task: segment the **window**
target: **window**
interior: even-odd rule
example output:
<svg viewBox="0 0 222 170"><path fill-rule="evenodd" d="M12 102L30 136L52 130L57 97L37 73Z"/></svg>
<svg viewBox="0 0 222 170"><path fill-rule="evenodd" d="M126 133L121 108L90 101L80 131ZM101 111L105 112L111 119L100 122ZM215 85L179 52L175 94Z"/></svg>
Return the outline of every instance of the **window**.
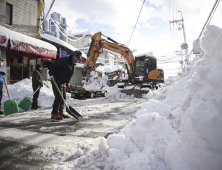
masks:
<svg viewBox="0 0 222 170"><path fill-rule="evenodd" d="M144 58L139 58L136 60L135 75L136 76L144 76Z"/></svg>
<svg viewBox="0 0 222 170"><path fill-rule="evenodd" d="M8 25L12 25L12 5L11 5L7 3L6 4L6 19L5 23Z"/></svg>

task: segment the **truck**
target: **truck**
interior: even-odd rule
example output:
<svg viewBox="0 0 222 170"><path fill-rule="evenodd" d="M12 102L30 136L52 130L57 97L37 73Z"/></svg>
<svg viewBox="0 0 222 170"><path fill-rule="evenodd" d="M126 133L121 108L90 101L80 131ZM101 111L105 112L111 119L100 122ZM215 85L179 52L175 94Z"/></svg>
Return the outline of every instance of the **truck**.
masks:
<svg viewBox="0 0 222 170"><path fill-rule="evenodd" d="M77 63L75 67L74 75L72 76L69 87L72 99L73 98L81 98L79 97L88 98L92 98L99 95L100 96L106 97L107 94L109 90L108 86L105 85L100 88L95 90L96 89L88 89L84 87L84 79L82 75L82 72L83 64L79 64ZM97 78L102 78L102 73L100 72L95 72Z"/></svg>

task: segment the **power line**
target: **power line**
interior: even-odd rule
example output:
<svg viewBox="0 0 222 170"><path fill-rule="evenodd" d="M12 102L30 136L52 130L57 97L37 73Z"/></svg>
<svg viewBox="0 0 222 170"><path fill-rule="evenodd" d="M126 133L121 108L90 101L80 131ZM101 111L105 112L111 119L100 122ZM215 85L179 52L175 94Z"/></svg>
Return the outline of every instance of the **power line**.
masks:
<svg viewBox="0 0 222 170"><path fill-rule="evenodd" d="M142 8L144 4L145 0L144 0L141 8L139 14L135 25L132 33L130 39L128 43L128 47L129 45L129 44L131 40L133 34L137 24L140 14L142 10Z"/></svg>
<svg viewBox="0 0 222 170"><path fill-rule="evenodd" d="M210 13L208 17L206 22L205 23L199 36L197 40L198 42L199 40L202 35L204 30L205 30L206 26L211 20L213 16L215 11L216 11L216 9L219 4L220 0L216 0L215 4L214 4L213 8Z"/></svg>
<svg viewBox="0 0 222 170"><path fill-rule="evenodd" d="M218 5L221 12L222 14L222 11L219 5Z"/></svg>
<svg viewBox="0 0 222 170"><path fill-rule="evenodd" d="M217 6L219 6L220 0L216 0L216 1L207 19L201 31L201 34L200 32L198 39L197 40L198 42L201 36L202 36L203 32L205 29L207 24L209 23L213 16L215 11L216 11ZM190 57L192 52L193 52L193 49L192 49L188 57L189 58Z"/></svg>
<svg viewBox="0 0 222 170"><path fill-rule="evenodd" d="M195 23L192 31L192 35L193 37L193 32L196 25L197 19L199 15L199 13L201 9L203 0L201 2L200 8L199 6L199 9Z"/></svg>
<svg viewBox="0 0 222 170"><path fill-rule="evenodd" d="M69 39L70 41L77 41L85 37L87 34L84 35L78 39L74 40L69 38L68 36L66 35L67 33L72 36L70 33L69 33L65 30L59 24L58 25L56 21L54 21L54 19L51 17L51 15L50 15L51 20L53 21L54 24L56 25L59 30L63 34L63 36L65 36L66 38ZM44 7L47 10L47 8L46 7ZM49 13L49 12L48 12ZM51 14L51 13L50 13ZM60 28L61 28L61 29ZM61 30L62 29L62 30ZM62 30L63 30L63 31ZM64 33L65 32L65 33ZM66 33L66 34L65 33Z"/></svg>
<svg viewBox="0 0 222 170"><path fill-rule="evenodd" d="M170 19L170 0L169 1L169 21Z"/></svg>

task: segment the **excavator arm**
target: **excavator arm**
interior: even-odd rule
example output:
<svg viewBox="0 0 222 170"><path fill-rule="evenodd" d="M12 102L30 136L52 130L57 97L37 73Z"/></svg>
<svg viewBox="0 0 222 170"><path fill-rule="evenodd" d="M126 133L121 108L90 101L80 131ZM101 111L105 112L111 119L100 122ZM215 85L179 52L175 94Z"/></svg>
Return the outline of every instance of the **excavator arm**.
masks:
<svg viewBox="0 0 222 170"><path fill-rule="evenodd" d="M92 36L92 38L91 45L87 55L87 60L85 68L83 70L83 76L84 76L88 75L86 74L92 71L96 68L97 64L96 62L98 58L100 53L102 52L103 48L117 53L123 56L125 59L128 65L128 73L130 77L133 76L134 72L133 70L135 62L134 56L129 48L123 45L119 44L113 40L111 38L107 37L108 40L112 41L112 42L110 42L104 39L102 39L102 33L100 32L97 33ZM112 43L113 41L114 43Z"/></svg>

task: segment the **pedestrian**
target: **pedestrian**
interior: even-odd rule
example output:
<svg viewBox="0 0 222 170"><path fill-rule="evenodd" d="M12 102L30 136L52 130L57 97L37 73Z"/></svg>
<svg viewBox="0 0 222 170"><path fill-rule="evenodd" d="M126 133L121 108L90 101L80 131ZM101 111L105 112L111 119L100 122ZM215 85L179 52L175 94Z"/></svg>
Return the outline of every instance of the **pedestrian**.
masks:
<svg viewBox="0 0 222 170"><path fill-rule="evenodd" d="M42 68L40 64L38 64L36 65L36 69L33 73L32 78L32 86L34 93L40 85L41 88L42 86L43 88L43 82L41 72ZM38 99L40 91L40 87L39 90L34 94L33 98L33 102L31 108L32 109L38 109L41 107L38 104Z"/></svg>
<svg viewBox="0 0 222 170"><path fill-rule="evenodd" d="M59 89L65 100L66 100L66 83L70 83L69 82L74 72L74 66L80 59L82 54L79 50L75 51L68 57L65 57L61 58L57 61L51 64L49 71L49 73L51 80L55 80L57 84ZM61 119L65 118L69 118L69 116L65 115L63 111L64 107L64 103L56 87L53 82L51 82L52 84L54 95L55 97L53 105L53 109L51 113L51 119L61 120Z"/></svg>
<svg viewBox="0 0 222 170"><path fill-rule="evenodd" d="M7 75L5 74L6 73L2 71L2 68L4 60L1 58L0 59L0 114L4 114L4 112L2 108L2 104L1 106L2 103L1 103L3 95L3 87L4 81L3 76Z"/></svg>

